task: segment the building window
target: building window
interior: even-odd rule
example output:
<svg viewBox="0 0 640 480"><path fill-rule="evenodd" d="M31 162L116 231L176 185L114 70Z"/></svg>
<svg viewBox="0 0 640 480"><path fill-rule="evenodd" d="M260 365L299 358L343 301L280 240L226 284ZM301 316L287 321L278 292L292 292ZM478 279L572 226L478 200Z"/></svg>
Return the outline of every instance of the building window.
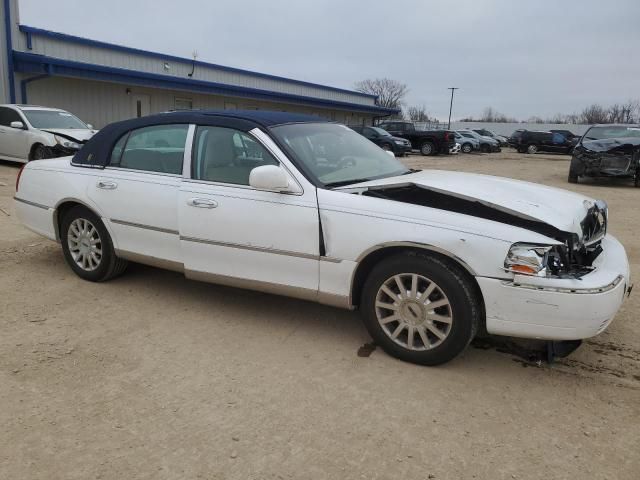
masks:
<svg viewBox="0 0 640 480"><path fill-rule="evenodd" d="M175 97L174 102L174 108L176 111L183 110L191 110L193 107L193 103L192 99L188 98L185 98Z"/></svg>

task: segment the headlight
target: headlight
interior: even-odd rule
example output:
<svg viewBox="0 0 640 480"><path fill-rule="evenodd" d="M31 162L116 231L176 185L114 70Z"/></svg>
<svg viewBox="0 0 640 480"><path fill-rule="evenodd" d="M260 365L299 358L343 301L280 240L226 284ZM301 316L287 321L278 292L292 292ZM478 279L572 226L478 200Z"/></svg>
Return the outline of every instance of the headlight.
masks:
<svg viewBox="0 0 640 480"><path fill-rule="evenodd" d="M54 135L55 140L57 144L70 149L80 149L81 145L77 143L64 138L57 135Z"/></svg>
<svg viewBox="0 0 640 480"><path fill-rule="evenodd" d="M394 142L399 145L401 145L405 144L405 141L403 140L395 140Z"/></svg>
<svg viewBox="0 0 640 480"><path fill-rule="evenodd" d="M541 245L522 243L517 243L512 245L505 259L504 264L505 270L518 274L537 276L546 276L549 259L549 253L554 247L550 245Z"/></svg>

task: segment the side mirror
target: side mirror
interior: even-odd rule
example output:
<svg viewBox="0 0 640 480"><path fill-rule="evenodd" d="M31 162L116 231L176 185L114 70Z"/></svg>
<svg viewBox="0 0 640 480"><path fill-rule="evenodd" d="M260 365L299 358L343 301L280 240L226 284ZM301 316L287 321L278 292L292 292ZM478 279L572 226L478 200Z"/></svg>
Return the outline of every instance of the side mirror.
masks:
<svg viewBox="0 0 640 480"><path fill-rule="evenodd" d="M394 152L390 150L386 150L386 153L390 155L391 157L395 158L395 156Z"/></svg>
<svg viewBox="0 0 640 480"><path fill-rule="evenodd" d="M23 122L19 121L12 121L10 124L11 129L12 128L19 129L25 129Z"/></svg>
<svg viewBox="0 0 640 480"><path fill-rule="evenodd" d="M88 129L92 129L94 128L92 124L88 123L86 124L88 128Z"/></svg>
<svg viewBox="0 0 640 480"><path fill-rule="evenodd" d="M300 190L290 178L286 171L280 167L275 165L263 165L255 168L251 170L249 178L249 185L255 189L285 193L300 193Z"/></svg>

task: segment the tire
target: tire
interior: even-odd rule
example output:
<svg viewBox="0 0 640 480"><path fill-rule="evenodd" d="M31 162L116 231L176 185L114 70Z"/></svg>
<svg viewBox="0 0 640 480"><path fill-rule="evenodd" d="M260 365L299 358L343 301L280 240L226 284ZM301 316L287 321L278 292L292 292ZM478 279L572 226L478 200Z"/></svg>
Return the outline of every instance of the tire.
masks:
<svg viewBox="0 0 640 480"><path fill-rule="evenodd" d="M535 144L531 144L527 146L526 153L531 154L535 154L538 152L538 148Z"/></svg>
<svg viewBox="0 0 640 480"><path fill-rule="evenodd" d="M522 154L527 152L526 151L526 150L519 147L517 148L517 152Z"/></svg>
<svg viewBox="0 0 640 480"><path fill-rule="evenodd" d="M88 209L81 206L72 207L64 216L60 226L61 242L65 259L70 267L77 275L85 280L96 282L103 282L122 274L126 269L128 262L116 256L111 239L104 225L98 216Z"/></svg>
<svg viewBox="0 0 640 480"><path fill-rule="evenodd" d="M480 149L482 153L490 153L491 149L489 145L485 144L481 144Z"/></svg>
<svg viewBox="0 0 640 480"><path fill-rule="evenodd" d="M472 145L469 143L464 143L461 147L461 151L464 153L471 153L473 149Z"/></svg>
<svg viewBox="0 0 640 480"><path fill-rule="evenodd" d="M481 320L481 302L472 283L461 268L453 263L427 254L408 252L390 257L375 266L364 284L360 307L365 326L374 340L385 352L404 361L424 365L434 366L450 361L464 350L476 334ZM430 303L440 303L438 307L428 310L421 301L425 294ZM412 294L414 277L416 280L416 294ZM403 284L404 290L399 289L396 278ZM404 291L404 298L399 298L400 291ZM397 320L388 318L396 316ZM394 298L387 293L395 294Z"/></svg>
<svg viewBox="0 0 640 480"><path fill-rule="evenodd" d="M422 144L420 150L422 155L427 156L431 156L437 154L435 146L432 142L428 141Z"/></svg>
<svg viewBox="0 0 640 480"><path fill-rule="evenodd" d="M29 157L29 161L45 159L49 157L48 149L42 145L40 144L35 144L32 148Z"/></svg>
<svg viewBox="0 0 640 480"><path fill-rule="evenodd" d="M391 145L387 144L384 144L380 147L384 150L387 151L391 151L392 149Z"/></svg>
<svg viewBox="0 0 640 480"><path fill-rule="evenodd" d="M636 172L634 180L634 185L636 188L640 188L640 170L636 170Z"/></svg>

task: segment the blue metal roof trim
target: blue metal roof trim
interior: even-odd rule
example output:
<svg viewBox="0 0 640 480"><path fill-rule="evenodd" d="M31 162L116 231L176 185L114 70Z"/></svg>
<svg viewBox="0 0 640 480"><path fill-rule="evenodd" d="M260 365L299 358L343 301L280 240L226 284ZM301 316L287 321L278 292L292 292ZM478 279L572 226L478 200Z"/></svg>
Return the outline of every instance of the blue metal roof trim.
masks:
<svg viewBox="0 0 640 480"><path fill-rule="evenodd" d="M36 73L40 74L49 72L53 75L67 76L162 88L184 90L206 93L216 93L248 98L290 102L308 105L315 105L327 108L336 108L362 112L384 114L384 115L399 113L399 110L382 107L357 104L347 102L328 100L318 98L259 89L244 87L151 73L65 60L26 52L13 51L13 57L16 71L28 73Z"/></svg>
<svg viewBox="0 0 640 480"><path fill-rule="evenodd" d="M185 58L156 52L99 41L76 36L23 25L19 25L19 31L32 35L37 35L74 43L133 54L149 56L164 60L181 62L190 64L195 63L192 59ZM368 98L377 98L377 95L368 94L360 92L293 79L284 77L210 63L199 61L195 61L196 66L200 66L219 69L228 72L246 74L256 77L288 82L300 85L324 89L337 92L360 96Z"/></svg>

